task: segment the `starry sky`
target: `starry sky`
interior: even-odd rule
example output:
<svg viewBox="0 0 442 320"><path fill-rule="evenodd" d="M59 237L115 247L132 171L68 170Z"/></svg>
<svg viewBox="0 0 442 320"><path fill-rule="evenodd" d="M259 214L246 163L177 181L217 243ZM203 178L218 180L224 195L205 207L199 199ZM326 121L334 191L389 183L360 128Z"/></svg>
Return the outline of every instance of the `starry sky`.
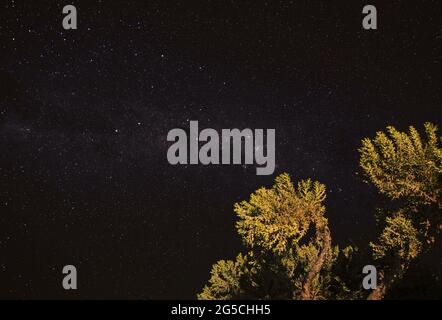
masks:
<svg viewBox="0 0 442 320"><path fill-rule="evenodd" d="M0 8L0 298L194 298L208 278L211 265L219 259L233 258L242 247L234 228L233 203L248 197L259 186L270 186L277 173L288 172L294 180L311 177L325 183L328 191L327 210L334 242L341 245L365 243L373 238L375 194L361 179L357 150L363 137L369 136L391 124L401 129L428 121L441 125L441 81L442 39L441 4L437 1L371 1L378 9L378 31L365 31L361 25L364 1L199 1L191 4L186 1L46 1L2 0ZM174 128L188 128L190 120L198 120L201 128L276 128L276 170L272 176L256 176L255 166L213 166L193 165L171 166L167 161L167 132ZM78 271L78 291L64 291L61 285L63 265L74 264ZM62 29L62 7L73 3L78 11L78 30ZM442 274L441 259L430 258L425 274Z"/></svg>

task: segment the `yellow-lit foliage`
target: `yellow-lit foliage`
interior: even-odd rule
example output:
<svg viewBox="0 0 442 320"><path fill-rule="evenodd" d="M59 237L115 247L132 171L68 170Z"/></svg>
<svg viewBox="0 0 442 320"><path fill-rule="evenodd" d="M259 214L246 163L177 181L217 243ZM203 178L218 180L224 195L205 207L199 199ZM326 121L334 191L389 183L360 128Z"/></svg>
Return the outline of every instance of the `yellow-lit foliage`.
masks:
<svg viewBox="0 0 442 320"><path fill-rule="evenodd" d="M282 253L290 246L296 243L306 235L312 223L317 223L319 227L323 228L327 222L323 215L325 209L323 202L325 199L325 186L318 182L313 182L310 180L301 181L296 189L293 185L288 174L282 174L276 178L274 186L271 189L261 188L251 195L250 200L235 204L235 212L240 219L237 223L237 228L238 232L242 237L245 243L249 248L253 248L257 247L263 250L270 250L276 253Z"/></svg>
<svg viewBox="0 0 442 320"><path fill-rule="evenodd" d="M422 243L419 239L419 235L411 220L402 215L399 215L393 218L389 217L386 218L386 225L378 240L378 244L370 243L373 253L374 259L381 259L389 255L397 256L404 261L409 261L417 257L421 251L422 247Z"/></svg>
<svg viewBox="0 0 442 320"><path fill-rule="evenodd" d="M202 299L222 299L245 298L274 299L322 299L329 298L328 289L330 285L341 286L337 278L332 276L331 270L339 252L338 247L331 247L331 236L324 213L325 188L323 184L309 180L300 181L295 188L288 174L280 174L271 188L261 188L252 194L249 201L245 201L235 204L234 210L239 219L236 226L248 251L247 255L238 255L235 261L220 261L213 266L209 282L198 297Z"/></svg>
<svg viewBox="0 0 442 320"><path fill-rule="evenodd" d="M437 127L430 123L425 123L426 140L424 141L414 127L410 126L408 133L400 132L391 126L387 127L387 133L378 132L374 139L365 138L360 149L360 164L369 180L378 188L379 192L392 199L404 199L417 205L421 204L425 205L436 204L441 207L440 197L441 189L442 159L442 150L438 144Z"/></svg>
<svg viewBox="0 0 442 320"><path fill-rule="evenodd" d="M360 290L360 280L342 281L342 275L348 276L353 256L359 251L350 246L342 250L332 246L324 204L326 189L324 185L310 180L302 180L295 187L288 174L280 174L271 188L260 188L251 195L249 200L235 204L234 210L238 218L236 228L247 250L247 254L239 254L234 261L222 260L213 265L209 282L198 296L199 299L324 299L360 298L368 294ZM376 241L369 244L373 259L378 268L379 276L378 287L368 295L368 299L382 299L396 282L402 278L411 263L424 250L429 248L442 228L441 196L442 180L442 150L439 145L440 138L437 134L437 127L430 123L425 123L425 140L413 126L406 132L401 132L390 125L385 132L378 132L373 139L365 138L360 149L360 165L368 182L373 184L381 194L389 200L389 205L383 209L385 219L381 221L381 232Z"/></svg>
<svg viewBox="0 0 442 320"><path fill-rule="evenodd" d="M381 283L370 295L371 299L383 299L390 288L403 277L410 264L424 249L428 249L435 241L435 237L439 234L442 226L442 204L441 200L442 178L442 150L439 145L440 137L437 136L437 127L430 123L424 123L426 136L425 140L412 125L407 132L401 132L391 126L387 127L387 132L378 132L374 139L365 138L362 142L362 146L359 150L360 154L360 164L368 181L374 184L380 193L390 199L393 209L384 210L385 216L384 227L376 243L369 243L372 249L373 257L377 262L380 269Z"/></svg>
<svg viewBox="0 0 442 320"><path fill-rule="evenodd" d="M198 296L199 299L206 300L218 299L219 300L228 300L240 297L242 288L240 286L240 281L241 277L244 273L244 269L246 262L242 254L238 254L236 261L227 260L221 260L214 264L211 271L211 276L209 280L209 285L204 287L203 291Z"/></svg>

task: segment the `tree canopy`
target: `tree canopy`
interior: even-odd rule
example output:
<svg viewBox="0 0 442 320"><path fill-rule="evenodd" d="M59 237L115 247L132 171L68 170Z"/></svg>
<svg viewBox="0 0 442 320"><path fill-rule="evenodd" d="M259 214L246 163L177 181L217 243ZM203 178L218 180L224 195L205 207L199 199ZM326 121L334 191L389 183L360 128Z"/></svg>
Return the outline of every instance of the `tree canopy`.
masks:
<svg viewBox="0 0 442 320"><path fill-rule="evenodd" d="M439 144L440 139L437 135L437 127L429 122L424 125L426 137L423 139L416 129L410 125L408 132L401 132L391 126L387 127L387 132L378 132L374 139L365 138L360 149L360 165L364 172L367 182L375 185L379 193L386 197L390 202L389 208L383 211L384 221L382 221L384 227L376 243L370 243L373 253L373 257L380 269L381 285L369 295L369 299L381 299L394 284L401 279L409 267L410 263L424 250L428 250L434 242L442 227L442 204L441 200L442 176L442 150Z"/></svg>
<svg viewBox="0 0 442 320"><path fill-rule="evenodd" d="M239 253L235 260L221 260L213 265L208 283L199 295L198 299L356 299L361 298L382 299L393 285L402 278L411 263L425 250L429 249L442 228L441 203L442 150L439 145L436 125L425 123L426 139L422 138L414 127L410 127L408 132L401 132L390 125L385 132L378 132L373 139L365 138L359 151L361 167L367 182L374 185L380 194L391 203L381 210L380 233L376 241L368 244L367 249L371 250L372 260L379 270L379 283L376 289L368 292L355 285L349 273L353 257L359 250L351 246L341 249L332 243L332 236L325 213L326 186L310 179L302 180L295 185L286 173L277 176L271 188L260 188L250 195L250 200L234 204L234 211L238 218L236 229L245 247L245 253Z"/></svg>

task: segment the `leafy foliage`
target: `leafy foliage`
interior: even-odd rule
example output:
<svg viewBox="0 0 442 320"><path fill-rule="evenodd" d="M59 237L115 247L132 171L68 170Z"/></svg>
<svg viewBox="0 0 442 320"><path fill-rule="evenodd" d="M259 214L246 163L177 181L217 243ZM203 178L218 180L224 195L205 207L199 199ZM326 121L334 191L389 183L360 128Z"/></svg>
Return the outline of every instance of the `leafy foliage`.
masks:
<svg viewBox="0 0 442 320"><path fill-rule="evenodd" d="M414 127L410 126L409 133L400 132L391 126L387 127L387 133L378 132L374 139L364 138L360 151L360 164L370 182L376 186L380 193L392 199L401 199L406 201L411 205L427 205L436 204L441 208L441 202L440 198L441 190L442 158L442 149L438 146L437 127L430 123L426 123L425 128L427 140L423 141L420 135Z"/></svg>
<svg viewBox="0 0 442 320"><path fill-rule="evenodd" d="M249 200L234 204L234 210L238 218L236 228L247 250L246 254L239 254L235 260L221 260L212 267L210 279L197 298L202 299L350 299L361 298L367 295L360 288L360 279L355 282L351 277L355 255L359 254L358 249L350 246L341 250L337 246L333 246L325 210L326 189L324 185L310 180L302 180L295 187L288 174L280 174L271 188L260 188L250 196ZM378 132L374 139L364 138L360 150L360 164L365 176L389 202L389 206L378 211L383 212L380 235L376 241L368 244L379 270L380 285L368 295L368 299L383 299L393 285L403 277L412 261L433 244L442 227L441 197L442 155L436 125L425 123L426 140L422 138L414 127L410 127L408 132L401 132L389 125L386 132Z"/></svg>
<svg viewBox="0 0 442 320"><path fill-rule="evenodd" d="M378 262L382 283L368 298L379 299L384 297L395 282L402 278L410 263L425 249L435 242L435 238L440 232L442 225L441 199L442 151L438 144L437 127L430 123L425 123L426 140L423 140L417 130L411 126L408 133L400 132L393 127L387 127L387 133L378 132L374 139L364 138L360 152L360 164L369 182L373 183L381 194L392 202L394 210L385 211L384 228L379 237L377 243L371 243L373 258Z"/></svg>
<svg viewBox="0 0 442 320"><path fill-rule="evenodd" d="M240 254L236 257L236 261L227 260L219 260L212 268L211 273L211 277L209 281L209 286L206 286L203 291L199 296L200 299L208 300L212 299L225 300L233 299L241 296L240 278L246 272L245 268L246 264L245 258Z"/></svg>
<svg viewBox="0 0 442 320"><path fill-rule="evenodd" d="M269 189L261 188L251 195L250 200L234 204L235 212L239 218L236 227L248 251L247 255L238 255L236 261L221 261L213 266L209 283L198 297L202 299L258 298L263 299L314 299L329 298L329 288L333 286L342 291L344 286L337 277L333 277L331 272L340 249L331 246L331 237L327 220L324 216L325 185L309 180L301 181L295 188L288 174L282 174L276 178L274 186Z"/></svg>
<svg viewBox="0 0 442 320"><path fill-rule="evenodd" d="M422 243L419 239L419 233L414 227L412 221L401 215L399 215L393 218L389 217L386 218L386 225L382 233L379 237L378 244L370 243L373 253L374 259L378 260L390 256L396 256L406 261L411 260L417 257L421 251L422 247Z"/></svg>

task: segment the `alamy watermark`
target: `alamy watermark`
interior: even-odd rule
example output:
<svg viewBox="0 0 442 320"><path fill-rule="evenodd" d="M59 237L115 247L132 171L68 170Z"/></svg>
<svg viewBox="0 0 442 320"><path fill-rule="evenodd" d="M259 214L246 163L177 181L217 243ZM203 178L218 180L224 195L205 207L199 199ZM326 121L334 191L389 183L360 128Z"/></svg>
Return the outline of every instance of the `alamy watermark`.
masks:
<svg viewBox="0 0 442 320"><path fill-rule="evenodd" d="M215 165L222 164L226 165L231 164L257 165L256 172L257 175L270 175L274 172L275 166L275 129L251 129L247 128L242 130L236 129L222 129L220 134L215 129L207 128L199 132L198 121L190 121L189 136L185 130L178 128L170 130L167 136L167 141L175 142L169 148L167 154L168 162L173 165L182 164L192 164Z"/></svg>

